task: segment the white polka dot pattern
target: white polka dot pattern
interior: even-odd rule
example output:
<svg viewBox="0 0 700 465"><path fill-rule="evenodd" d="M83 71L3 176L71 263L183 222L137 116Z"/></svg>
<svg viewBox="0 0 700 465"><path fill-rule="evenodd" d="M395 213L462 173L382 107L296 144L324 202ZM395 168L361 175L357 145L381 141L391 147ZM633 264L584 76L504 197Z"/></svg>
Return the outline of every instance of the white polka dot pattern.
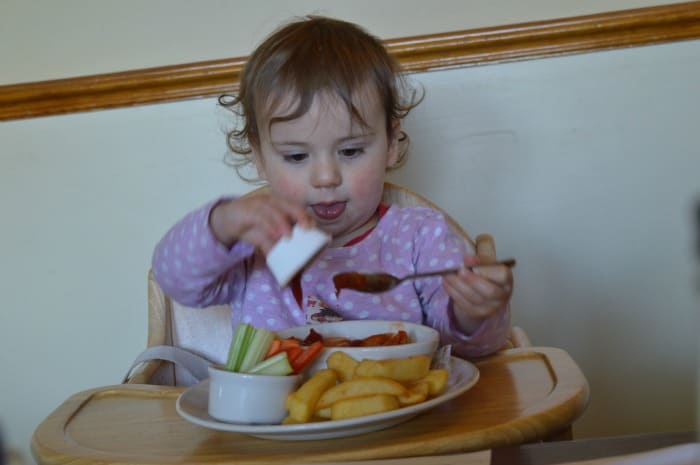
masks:
<svg viewBox="0 0 700 465"><path fill-rule="evenodd" d="M303 302L309 294L324 302L345 319L382 319L412 321L429 325L441 331L443 343L451 343L456 353L466 356L478 355L502 343L509 326L509 312L507 307L495 318L486 321L476 333L468 336L456 330L450 308L450 301L441 284L441 278L429 278L406 282L389 292L381 294L367 294L343 290L337 298L331 277L338 272L356 270L389 272L398 276L421 271L428 271L461 264L465 253L472 253L463 239L452 231L441 213L423 208L407 208L392 206L369 235L354 246L328 249L302 273ZM187 216L172 228L156 248L153 258L154 275L164 291L174 299L187 306L204 306L227 303L232 307L232 322L242 321L275 330L305 324L305 310L300 309L289 288L280 289L265 264L265 259L246 243L239 242L229 250L217 242L208 226L209 212L215 202ZM184 261L181 250L188 250Z"/></svg>

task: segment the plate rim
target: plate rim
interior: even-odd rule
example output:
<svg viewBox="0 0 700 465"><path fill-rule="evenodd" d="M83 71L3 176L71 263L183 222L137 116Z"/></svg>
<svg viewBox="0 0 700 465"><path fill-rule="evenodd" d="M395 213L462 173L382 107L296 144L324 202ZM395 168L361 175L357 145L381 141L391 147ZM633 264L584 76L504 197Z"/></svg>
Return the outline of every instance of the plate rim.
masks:
<svg viewBox="0 0 700 465"><path fill-rule="evenodd" d="M476 384L481 376L479 370L473 363L451 355L450 360L453 371L455 363L463 369L472 369L472 376L461 384L454 386L435 398L413 405L400 408L396 410L342 420L334 420L285 425L277 424L257 424L226 422L211 417L205 409L205 416L195 416L186 411L182 403L196 391L208 389L208 378L190 387L178 395L176 402L176 411L181 417L190 422L206 428L222 431L242 433L262 437L268 437L301 436L311 434L327 434L334 431L366 427L379 423L391 423L387 426L392 426L433 408L464 393Z"/></svg>

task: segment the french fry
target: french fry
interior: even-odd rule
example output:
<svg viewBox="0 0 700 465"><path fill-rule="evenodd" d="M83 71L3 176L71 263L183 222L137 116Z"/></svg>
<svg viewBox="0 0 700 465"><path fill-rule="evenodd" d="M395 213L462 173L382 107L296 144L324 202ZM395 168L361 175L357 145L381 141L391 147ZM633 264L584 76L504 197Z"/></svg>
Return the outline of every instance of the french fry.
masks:
<svg viewBox="0 0 700 465"><path fill-rule="evenodd" d="M340 401L350 398L381 394L386 394L396 396L401 396L408 395L408 389L402 384L394 380L387 378L358 378L337 384L325 391L316 404L316 410L327 408Z"/></svg>
<svg viewBox="0 0 700 465"><path fill-rule="evenodd" d="M400 382L407 382L416 381L424 377L428 374L430 367L431 359L423 354L404 358L377 360L369 360L365 359L359 362L354 371L353 377L379 377L390 378Z"/></svg>
<svg viewBox="0 0 700 465"><path fill-rule="evenodd" d="M318 418L320 420L326 420L331 419L331 407L327 407L327 408L316 410L314 414L314 418Z"/></svg>
<svg viewBox="0 0 700 465"><path fill-rule="evenodd" d="M287 396L286 403L289 415L283 420L282 424L293 424L350 418L389 411L406 406L417 404L442 393L446 389L449 375L446 369L430 369L431 358L422 355L394 359L358 361L344 352L338 351L331 354L327 360L328 368L317 372L296 391Z"/></svg>
<svg viewBox="0 0 700 465"><path fill-rule="evenodd" d="M355 368L359 362L345 352L337 351L330 354L326 361L327 367L337 372L338 375L341 382L346 381L352 378Z"/></svg>
<svg viewBox="0 0 700 465"><path fill-rule="evenodd" d="M286 399L285 405L289 412L290 422L308 422L311 418L314 412L317 401L325 391L335 384L337 380L337 373L330 369L322 369L315 373L294 392L290 393Z"/></svg>
<svg viewBox="0 0 700 465"><path fill-rule="evenodd" d="M397 398L401 406L405 406L410 405L417 404L426 400L429 394L430 389L428 383L422 380L418 381L411 385L404 395L399 395Z"/></svg>
<svg viewBox="0 0 700 465"><path fill-rule="evenodd" d="M445 369L432 369L422 378L417 382L426 382L429 387L429 396L433 397L438 395L442 393L446 389L449 376L449 372Z"/></svg>
<svg viewBox="0 0 700 465"><path fill-rule="evenodd" d="M396 396L385 394L378 394L376 395L350 398L336 402L331 407L331 420L337 420L362 416L394 410L400 407L399 401Z"/></svg>

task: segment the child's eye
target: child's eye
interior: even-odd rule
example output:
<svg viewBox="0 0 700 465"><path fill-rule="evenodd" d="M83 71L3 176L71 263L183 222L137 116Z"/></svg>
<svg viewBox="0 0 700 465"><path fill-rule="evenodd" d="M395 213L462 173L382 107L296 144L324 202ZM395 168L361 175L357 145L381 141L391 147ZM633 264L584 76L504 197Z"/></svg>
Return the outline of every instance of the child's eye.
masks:
<svg viewBox="0 0 700 465"><path fill-rule="evenodd" d="M350 158L355 157L363 153L365 151L361 148L349 148L345 149L341 149L339 152L342 157L345 157Z"/></svg>
<svg viewBox="0 0 700 465"><path fill-rule="evenodd" d="M292 154L286 155L284 156L284 160L288 162L297 163L305 160L308 156L308 154L304 153L294 153L296 154Z"/></svg>

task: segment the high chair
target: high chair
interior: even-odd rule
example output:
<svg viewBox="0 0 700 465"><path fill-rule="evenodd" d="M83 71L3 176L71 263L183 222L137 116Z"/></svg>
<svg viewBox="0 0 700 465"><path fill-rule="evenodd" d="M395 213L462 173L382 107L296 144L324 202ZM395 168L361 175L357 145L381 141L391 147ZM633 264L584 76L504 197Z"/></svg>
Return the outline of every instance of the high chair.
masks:
<svg viewBox="0 0 700 465"><path fill-rule="evenodd" d="M191 308L180 305L166 296L149 271L148 278L148 335L147 346L151 347L164 345L178 347L203 357L214 363L221 364L225 363L232 335L232 329L229 305L212 306L204 308ZM475 242L449 214L422 196L404 187L386 181L382 201L386 205L422 206L442 211L451 225L479 254L494 260L496 256L493 240L490 235L478 235ZM134 368L125 378L125 383L136 384L183 385L191 384L194 380L187 371L171 363L159 360L148 360ZM518 327L513 327L504 349L516 347L530 347L531 343L524 331ZM268 187L261 187L246 195L253 195L265 191Z"/></svg>

